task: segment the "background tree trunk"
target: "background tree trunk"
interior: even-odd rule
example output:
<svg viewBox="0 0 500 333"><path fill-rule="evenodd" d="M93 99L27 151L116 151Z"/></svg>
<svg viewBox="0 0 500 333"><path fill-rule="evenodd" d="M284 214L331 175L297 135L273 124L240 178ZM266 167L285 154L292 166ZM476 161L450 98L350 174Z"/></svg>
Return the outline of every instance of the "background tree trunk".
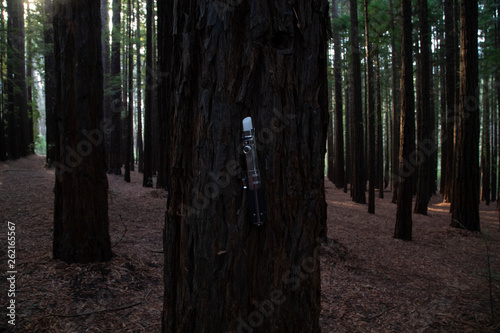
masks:
<svg viewBox="0 0 500 333"><path fill-rule="evenodd" d="M44 7L45 16L44 27L44 42L45 46L44 59L44 81L45 103L46 133L46 166L51 167L55 158L55 138L56 134L55 107L55 86L54 77L55 69L53 41L53 11L52 0L44 0Z"/></svg>
<svg viewBox="0 0 500 333"><path fill-rule="evenodd" d="M121 28L121 0L113 0L112 5L113 10L112 25L113 25L112 32L111 61L111 78L110 82L111 94L111 121L112 125L111 130L111 138L110 165L110 172L116 175L121 175L122 158L121 157L121 126L121 115L123 107L121 92L121 66L120 62Z"/></svg>
<svg viewBox="0 0 500 333"><path fill-rule="evenodd" d="M170 146L169 155L171 180L164 233L165 268L165 289L163 323L163 332L224 332L228 331L297 332L319 332L320 296L319 246L318 235L325 232L326 206L324 195L324 164L328 113L326 65L327 47L328 5L326 1L311 2L300 0L293 3L257 1L231 3L199 0L194 2L158 3L160 32L160 41L165 36L173 36L173 44L161 46L175 50L173 61L162 56L170 51L160 49L160 67L165 60L170 66L173 80L170 109L161 103L162 111L168 114ZM263 183L266 189L268 219L262 227L253 226L247 217L246 199L241 184L241 120L251 115L256 131Z"/></svg>
<svg viewBox="0 0 500 333"><path fill-rule="evenodd" d="M54 258L63 260L69 263L78 262L107 261L112 256L109 232L108 211L107 183L104 147L103 118L103 109L101 36L100 1L96 0L86 1L73 0L62 3L54 2L54 22L56 66L56 112L58 131L56 131L56 167L53 252Z"/></svg>
<svg viewBox="0 0 500 333"><path fill-rule="evenodd" d="M138 172L143 172L144 154L143 148L142 129L142 74L141 63L142 59L141 54L141 11L140 13L141 2L137 2L137 10L136 15L137 19L136 42L137 40L136 56L137 68L136 66L137 96L137 138L138 168Z"/></svg>
<svg viewBox="0 0 500 333"><path fill-rule="evenodd" d="M361 85L361 65L360 60L359 37L357 0L350 0L351 36L352 77L353 90L352 101L353 109L351 123L352 128L351 132L352 158L351 173L352 171L351 182L351 194L353 201L362 204L366 203L366 172L365 165L363 117Z"/></svg>
<svg viewBox="0 0 500 333"><path fill-rule="evenodd" d="M332 35L334 50L334 96L334 113L335 117L334 132L335 141L334 145L335 155L334 173L335 185L338 189L344 187L345 177L345 168L344 149L343 110L342 87L341 46L339 30L334 27L332 30ZM332 6L332 15L334 22L338 17L338 0L334 0Z"/></svg>
<svg viewBox="0 0 500 333"><path fill-rule="evenodd" d="M411 176L414 172L414 167L410 162L410 155L414 150L415 135L414 134L415 128L414 107L415 109L414 96L412 60L412 27L411 0L401 0L402 16L402 55L401 82L401 126L399 156L399 170L396 224L394 237L405 240L412 240L412 201L413 185L411 180Z"/></svg>
<svg viewBox="0 0 500 333"><path fill-rule="evenodd" d="M152 153L152 137L151 133L153 104L153 89L155 89L154 81L152 37L153 11L153 0L147 0L146 3L147 8L146 21L147 32L146 33L146 78L145 99L144 122L144 160L143 187L153 187L153 183L152 176L153 176L152 165L153 160Z"/></svg>
<svg viewBox="0 0 500 333"><path fill-rule="evenodd" d="M368 131L368 158L369 188L368 213L375 214L375 186L378 185L378 180L376 176L376 159L375 140L376 142L375 130L376 126L375 121L375 107L376 103L375 96L375 80L373 68L373 49L370 41L368 8L369 0L364 0L363 2L365 22L366 57L367 75L367 102L366 100L367 108L367 115L366 120Z"/></svg>
<svg viewBox="0 0 500 333"><path fill-rule="evenodd" d="M486 205L489 205L491 199L490 196L490 169L491 165L490 140L490 121L489 88L489 81L487 76L483 80L483 127L481 159L482 182L481 193L481 201L485 201Z"/></svg>
<svg viewBox="0 0 500 333"><path fill-rule="evenodd" d="M127 26L128 36L127 50L128 62L127 60L128 67L127 78L128 82L126 96L128 96L126 125L126 132L125 139L126 143L125 164L125 172L124 179L126 182L130 182L130 171L133 171L133 166L134 162L133 157L133 90L133 69L134 65L133 58L133 50L132 29L133 13L131 0L128 0L127 7L127 18L128 22Z"/></svg>
<svg viewBox="0 0 500 333"><path fill-rule="evenodd" d="M479 206L479 181L480 177L479 170L479 101L478 78L478 5L477 0L460 0L460 49L468 52L461 52L460 73L460 100L458 114L459 118L457 132L455 171L451 207L452 218L451 227L465 228L472 231L480 231Z"/></svg>
<svg viewBox="0 0 500 333"><path fill-rule="evenodd" d="M7 0L7 7L8 20L7 29L7 71L6 90L8 98L6 106L7 120L8 154L10 159L15 159L28 155L28 127L26 67L25 58L25 38L24 15L23 0Z"/></svg>

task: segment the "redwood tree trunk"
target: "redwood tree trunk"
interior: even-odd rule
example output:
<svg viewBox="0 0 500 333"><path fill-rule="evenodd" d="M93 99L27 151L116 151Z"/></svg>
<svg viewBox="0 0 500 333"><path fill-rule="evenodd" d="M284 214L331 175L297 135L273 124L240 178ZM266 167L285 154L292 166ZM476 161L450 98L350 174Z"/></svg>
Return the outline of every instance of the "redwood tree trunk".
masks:
<svg viewBox="0 0 500 333"><path fill-rule="evenodd" d="M111 130L111 142L110 161L110 172L116 175L121 175L122 158L121 157L121 124L122 103L121 84L121 74L120 56L121 24L120 16L121 10L121 0L113 0L112 4L113 10L113 15L112 22L113 26L112 35L111 58L111 80L110 84L111 92L111 121L112 125Z"/></svg>
<svg viewBox="0 0 500 333"><path fill-rule="evenodd" d="M334 113L335 117L334 132L335 141L334 144L335 155L334 174L335 186L338 188L344 188L345 176L344 141L343 136L343 109L342 88L341 47L339 30L334 27L332 31L332 35L334 46ZM338 0L334 0L332 12L334 21L338 16Z"/></svg>
<svg viewBox="0 0 500 333"><path fill-rule="evenodd" d="M461 51L460 56L460 100L458 112L458 120L455 168L452 200L451 205L452 220L451 226L480 232L479 201L479 154L479 101L478 78L478 43L477 39L478 25L478 0L460 0L460 47Z"/></svg>
<svg viewBox="0 0 500 333"><path fill-rule="evenodd" d="M481 159L482 184L481 191L481 201L485 201L486 205L489 205L491 199L490 192L490 171L491 167L490 126L490 119L489 112L490 114L489 97L489 78L485 77L483 80L483 127Z"/></svg>
<svg viewBox="0 0 500 333"><path fill-rule="evenodd" d="M168 106L161 103L162 112L167 112L170 131L169 172L171 177L164 235L165 267L165 290L163 320L163 332L319 332L320 296L319 243L317 239L325 227L326 207L324 192L324 165L328 112L326 67L328 11L328 1L295 1L293 6L286 2L231 2L197 0L177 2L175 7L167 2L158 2L160 42L166 36L173 37L173 44L160 47L160 67L165 60L170 67L173 81ZM242 187L240 166L242 119L251 115L255 129L263 183L266 189L267 221L259 228L249 221L245 194ZM161 84L170 85L167 78Z"/></svg>
<svg viewBox="0 0 500 333"><path fill-rule="evenodd" d="M147 0L146 3L147 8L146 19L146 79L145 98L144 121L144 154L143 187L153 187L153 169L152 171L153 165L152 136L151 131L152 123L153 101L153 90L156 89L154 85L153 70L153 58L152 35L153 13L153 0Z"/></svg>
<svg viewBox="0 0 500 333"><path fill-rule="evenodd" d="M49 168L55 159L55 138L56 134L55 107L55 84L54 79L55 67L53 41L54 38L53 33L53 8L51 0L45 0L44 7L45 14L44 31L44 41L45 45L44 62L45 73L44 77L45 107L46 125L46 164Z"/></svg>
<svg viewBox="0 0 500 333"><path fill-rule="evenodd" d="M352 159L351 194L354 202L366 204L366 178L364 146L363 119L361 84L361 65L360 60L359 37L357 2L356 0L350 0L351 36L351 46L353 85L353 90L352 101L353 109L351 121L352 131L351 129Z"/></svg>
<svg viewBox="0 0 500 333"><path fill-rule="evenodd" d="M414 167L410 161L410 154L414 151L415 129L415 110L412 61L412 29L411 0L401 0L402 16L402 44L401 93L401 126L399 156L399 170L396 223L394 237L405 240L412 240L412 200L413 186L411 177L414 172Z"/></svg>
<svg viewBox="0 0 500 333"><path fill-rule="evenodd" d="M54 258L63 260L69 263L74 262L108 261L112 256L109 232L107 191L108 187L104 152L102 71L100 1L96 0L83 1L72 0L63 3L54 2L54 21L56 68L56 114L58 131L56 131L56 167L53 251Z"/></svg>
<svg viewBox="0 0 500 333"><path fill-rule="evenodd" d="M401 117L400 112L401 110L400 83L398 74L400 70L400 50L396 43L397 36L399 36L399 26L394 24L395 19L400 17L398 15L394 15L393 0L389 0L391 16L391 42L392 56L391 58L392 62L391 71L392 93L392 125L391 132L392 130L391 151L391 178L392 198L392 202L396 204L397 198L399 163L400 128L400 123Z"/></svg>

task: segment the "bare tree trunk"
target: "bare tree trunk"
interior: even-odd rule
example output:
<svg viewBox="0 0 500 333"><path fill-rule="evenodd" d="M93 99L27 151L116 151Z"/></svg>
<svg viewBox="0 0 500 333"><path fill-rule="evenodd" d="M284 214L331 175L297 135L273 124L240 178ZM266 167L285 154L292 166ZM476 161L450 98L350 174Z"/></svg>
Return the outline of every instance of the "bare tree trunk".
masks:
<svg viewBox="0 0 500 333"><path fill-rule="evenodd" d="M394 15L393 0L389 0L391 16L391 34L392 64L391 69L392 91L392 133L391 150L392 154L391 171L392 203L396 203L397 198L399 163L400 128L400 122L401 118L400 113L401 109L400 102L401 104L400 90L399 83L400 85L398 74L400 70L400 50L396 43L397 36L399 36L399 29L394 23L396 19L400 17L399 15Z"/></svg>
<svg viewBox="0 0 500 333"><path fill-rule="evenodd" d="M482 187L481 188L481 201L485 201L486 205L489 205L491 199L490 196L490 170L491 166L490 127L490 121L489 88L489 78L485 77L483 80L483 131L481 147L482 147L481 156Z"/></svg>
<svg viewBox="0 0 500 333"><path fill-rule="evenodd" d="M456 148L456 154L453 193L451 205L452 220L451 226L480 232L479 202L480 196L479 182L480 178L478 161L479 157L479 100L478 77L478 43L477 39L478 25L478 5L477 0L460 0L460 49L468 52L461 52L460 81L460 100L458 112L458 126Z"/></svg>
<svg viewBox="0 0 500 333"><path fill-rule="evenodd" d="M110 259L112 255L109 231L107 196L108 184L106 174L103 125L103 76L102 71L100 1L87 1L71 0L63 2L54 2L54 22L56 66L56 113L58 124L55 167L56 166L53 252L54 258L63 260L69 263L74 262L85 263L95 261L105 261Z"/></svg>
<svg viewBox="0 0 500 333"><path fill-rule="evenodd" d="M151 127L152 127L153 97L153 91L155 88L154 81L152 35L153 13L153 0L146 0L147 7L146 22L147 31L146 34L146 82L145 99L144 122L144 164L143 183L143 187L153 187L152 172L152 165L153 159Z"/></svg>
<svg viewBox="0 0 500 333"><path fill-rule="evenodd" d="M345 163L344 155L343 122L343 111L342 88L341 48L339 29L334 28L332 31L332 36L334 47L334 85L335 89L334 98L334 108L335 122L334 126L335 148L334 146L335 153L334 176L336 188L340 188L344 187L345 179L345 171L344 167ZM338 0L334 0L332 6L332 15L334 21L338 18Z"/></svg>
<svg viewBox="0 0 500 333"><path fill-rule="evenodd" d="M413 185L411 181L411 176L414 172L414 166L409 163L410 159L410 155L414 149L415 132L414 103L413 70L412 69L412 29L411 0L401 0L402 16L402 44L401 93L401 126L399 156L399 170L396 223L394 237L405 240L412 240L412 201Z"/></svg>
<svg viewBox="0 0 500 333"><path fill-rule="evenodd" d="M169 190L164 237L165 265L165 290L163 320L163 332L319 332L320 299L319 236L325 227L326 209L324 194L324 163L328 113L326 65L327 47L328 1L262 2L234 2L230 5L222 1L199 1L158 2L159 40L171 35L174 44L160 46L160 63L169 62L173 82L170 93L171 105L160 104L162 113L168 114L171 145L169 152L171 183ZM256 130L257 150L268 209L268 219L259 228L249 221L245 195L240 181L240 168L242 119L251 115ZM169 85L169 78L159 84Z"/></svg>
<svg viewBox="0 0 500 333"><path fill-rule="evenodd" d="M121 22L120 18L121 8L121 0L113 0L113 15L112 22L113 26L112 35L111 58L111 81L110 83L112 103L111 110L111 121L112 123L111 132L110 171L116 175L121 175L122 158L121 157L121 139L122 133L121 129L122 125L121 120L121 115L123 108L121 89L121 71L120 58Z"/></svg>
<svg viewBox="0 0 500 333"><path fill-rule="evenodd" d="M5 111L5 98L4 100L5 86L4 75L0 75L0 161L5 161L7 158L6 144L6 140L4 128L5 124L4 120L5 116L4 109ZM5 28L4 11L4 7L0 5L0 35L3 39L5 36ZM5 64L4 63L5 56L6 52L3 41L0 45L0 72L3 73Z"/></svg>
<svg viewBox="0 0 500 333"><path fill-rule="evenodd" d="M352 130L351 128L352 161L351 170L352 174L351 181L351 194L353 201L362 204L366 203L366 177L364 143L363 117L361 85L361 65L360 60L359 37L357 2L356 0L350 0L351 36L352 78L353 90L352 101L353 109L351 122Z"/></svg>
<svg viewBox="0 0 500 333"><path fill-rule="evenodd" d="M381 94L380 73L380 66L379 51L378 44L375 48L375 79L376 101L376 182L376 186L379 190L378 198L384 198L384 176L383 172L384 158L383 139L382 100Z"/></svg>
<svg viewBox="0 0 500 333"><path fill-rule="evenodd" d="M137 19L136 42L137 40L136 55L136 59L137 65L136 70L137 74L136 78L137 84L137 142L138 164L138 172L143 172L144 164L144 157L142 133L142 87L141 50L141 33L140 26L141 28L140 19L141 17L140 12L141 2L137 2L137 10L136 15Z"/></svg>
<svg viewBox="0 0 500 333"><path fill-rule="evenodd" d="M128 0L127 7L127 18L128 22L127 27L128 41L127 45L128 61L128 70L127 77L128 81L126 95L128 96L126 125L126 131L125 139L126 143L125 164L125 172L124 179L126 182L130 182L130 171L133 171L133 118L133 69L134 65L133 60L133 52L132 29L133 13L131 0Z"/></svg>

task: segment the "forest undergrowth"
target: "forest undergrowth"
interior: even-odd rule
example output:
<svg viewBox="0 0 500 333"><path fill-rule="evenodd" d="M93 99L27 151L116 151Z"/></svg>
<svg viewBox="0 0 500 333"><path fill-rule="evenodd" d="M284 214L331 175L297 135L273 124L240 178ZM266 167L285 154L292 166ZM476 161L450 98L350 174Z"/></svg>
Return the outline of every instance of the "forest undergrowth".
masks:
<svg viewBox="0 0 500 333"><path fill-rule="evenodd" d="M500 244L499 213L494 210L496 203L480 206L482 233L473 233L450 227L449 204L443 204L440 195L431 199L428 216L413 215L413 242L393 239L396 205L390 202L390 193L383 199L376 198L376 215L367 214L367 205L354 204L348 195L325 180L328 209L328 238L321 250L322 308L320 322L324 332L500 332ZM16 224L16 260L18 274L16 284L16 327L12 329L3 315L0 324L1 332L160 332L163 301L163 269L162 236L167 194L162 190L142 187L142 174L131 172L131 183L125 183L122 177L109 175L109 206L110 230L114 256L109 263L69 264L52 259L53 197L54 170L44 168L44 157L32 156L0 164L0 219L5 232L0 232L0 244L7 244L7 220ZM2 286L6 280L6 246L1 246L2 268ZM4 313L7 295L2 291L1 304Z"/></svg>

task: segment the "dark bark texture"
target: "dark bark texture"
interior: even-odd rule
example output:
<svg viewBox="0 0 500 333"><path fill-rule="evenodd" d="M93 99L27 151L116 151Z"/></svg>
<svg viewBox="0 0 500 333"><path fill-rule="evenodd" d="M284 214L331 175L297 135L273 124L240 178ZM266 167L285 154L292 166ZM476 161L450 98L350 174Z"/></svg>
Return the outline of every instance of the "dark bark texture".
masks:
<svg viewBox="0 0 500 333"><path fill-rule="evenodd" d="M152 132L153 94L153 90L156 89L154 84L152 36L153 14L153 0L147 0L146 4L147 8L146 19L146 25L147 29L146 34L146 78L145 99L144 122L144 159L143 182L143 187L153 187L153 169ZM163 17L158 19L163 21Z"/></svg>
<svg viewBox="0 0 500 333"><path fill-rule="evenodd" d="M45 104L46 116L46 162L47 166L51 166L53 161L55 160L55 149L56 123L54 115L55 115L55 84L54 80L55 68L53 41L53 9L51 0L45 0L45 4L44 8L45 12L44 33L45 52L44 57L44 64L45 68L44 79Z"/></svg>
<svg viewBox="0 0 500 333"><path fill-rule="evenodd" d="M402 0L401 4L402 12L402 50L401 54L402 58L401 77L401 126L399 156L399 170L396 223L394 237L405 240L412 240L412 210L413 184L410 178L414 172L414 167L410 162L410 155L414 152L415 146L415 109L412 61L412 29L411 0Z"/></svg>
<svg viewBox="0 0 500 333"><path fill-rule="evenodd" d="M110 71L111 76L109 83L111 98L111 143L109 172L117 175L121 175L122 158L121 153L121 146L122 126L121 122L123 106L122 104L121 81L120 48L122 36L121 35L121 22L120 18L121 8L121 0L113 0L112 5L113 9L112 28L111 64Z"/></svg>
<svg viewBox="0 0 500 333"><path fill-rule="evenodd" d="M169 137L169 172L171 177L164 235L165 267L165 290L163 320L163 332L319 332L320 299L319 236L325 233L326 209L324 194L324 164L328 114L326 63L327 49L328 1L271 2L267 1L204 1L158 2L160 39L170 35L174 44L160 43L160 71L166 64L170 69L172 82L168 106L160 102L161 112L168 113ZM241 181L241 120L251 115L255 129L263 183L265 187L268 219L263 226L256 227L248 220L246 200ZM171 85L169 77L160 84Z"/></svg>
<svg viewBox="0 0 500 333"><path fill-rule="evenodd" d="M54 164L56 168L53 253L54 258L69 262L79 262L106 261L112 257L109 232L107 194L108 187L105 162L103 124L103 93L102 89L103 79L102 73L100 0L83 1L73 0L62 3L57 1L54 5L54 22L56 66L56 117L57 121L56 160Z"/></svg>
<svg viewBox="0 0 500 333"><path fill-rule="evenodd" d="M461 0L460 5L460 80L460 100L458 112L458 121L454 180L451 207L452 219L451 226L466 229L472 231L480 231L479 203L480 199L479 149L479 124L480 120L479 109L478 68L478 4L477 0Z"/></svg>

